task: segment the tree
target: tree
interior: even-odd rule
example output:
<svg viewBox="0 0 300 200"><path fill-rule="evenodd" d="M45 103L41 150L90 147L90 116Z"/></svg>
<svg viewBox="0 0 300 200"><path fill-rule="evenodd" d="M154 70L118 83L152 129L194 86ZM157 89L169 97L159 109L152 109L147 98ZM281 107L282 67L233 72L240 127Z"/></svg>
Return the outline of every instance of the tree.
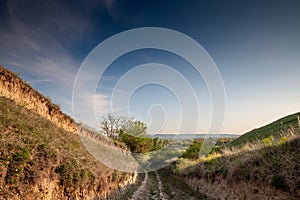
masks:
<svg viewBox="0 0 300 200"><path fill-rule="evenodd" d="M167 145L167 141L163 141L156 138L154 140L150 138L147 134L147 125L143 122L139 120L135 120L134 118L130 118L126 117L116 116L108 112L104 117L101 123L101 129L104 134L108 137L122 142L126 145L131 152L138 153L143 153L148 152L153 150L157 150Z"/></svg>
<svg viewBox="0 0 300 200"><path fill-rule="evenodd" d="M122 129L120 135L120 140L128 147L131 152L138 153L143 153L151 151L153 147L153 140L150 138L145 136L143 137L138 137L132 136L132 135L122 131Z"/></svg>
<svg viewBox="0 0 300 200"><path fill-rule="evenodd" d="M130 150L131 152L138 153L143 153L151 151L153 146L153 142L151 138L149 138L146 134L147 129L147 125L144 123L138 120L133 120L135 119L131 118L127 120L126 119L126 123L124 123L121 129L119 137L122 142L126 144L126 145Z"/></svg>
<svg viewBox="0 0 300 200"><path fill-rule="evenodd" d="M133 118L124 117L120 116L113 115L112 113L109 113L104 116L102 121L101 124L101 129L103 134L110 138L115 139L119 139L119 135L121 130L126 133L136 137L142 137L146 136L147 125L143 122L136 120Z"/></svg>
<svg viewBox="0 0 300 200"><path fill-rule="evenodd" d="M152 151L156 151L161 149L168 145L169 141L168 143L168 140L158 139L160 138L156 137L152 139L153 143Z"/></svg>
<svg viewBox="0 0 300 200"><path fill-rule="evenodd" d="M115 139L118 137L120 130L123 125L123 117L119 117L112 114L113 113L109 113L104 116L102 121L101 124L101 129L104 135L105 134L107 137Z"/></svg>
<svg viewBox="0 0 300 200"><path fill-rule="evenodd" d="M202 149L203 140L201 139L197 140L194 140L192 144L188 147L182 155L183 158L186 158L195 159L195 160L199 158L199 154L201 147Z"/></svg>
<svg viewBox="0 0 300 200"><path fill-rule="evenodd" d="M147 127L148 126L144 123L138 120L134 120L133 118L129 118L129 119L124 121L122 128L122 131L135 137L145 137L147 132L146 133Z"/></svg>

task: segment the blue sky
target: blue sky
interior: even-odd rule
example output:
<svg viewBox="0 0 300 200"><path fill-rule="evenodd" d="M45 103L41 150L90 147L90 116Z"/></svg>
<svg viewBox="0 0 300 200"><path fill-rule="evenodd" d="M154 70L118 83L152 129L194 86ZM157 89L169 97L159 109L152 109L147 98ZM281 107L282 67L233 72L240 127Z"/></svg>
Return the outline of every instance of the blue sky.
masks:
<svg viewBox="0 0 300 200"><path fill-rule="evenodd" d="M35 88L43 94L52 98L55 104L59 104L64 112L72 115L72 96L73 86L77 71L86 57L93 48L106 39L125 30L142 27L162 27L172 29L184 33L195 40L204 47L216 64L223 79L226 92L226 115L222 132L227 133L242 133L270 122L278 118L300 110L300 78L300 2L289 0L217 1L181 1L177 0L167 1L156 0L148 1L133 0L129 1L108 0L76 1L32 1L2 0L0 4L0 63L13 71L17 72ZM186 77L189 81L196 93L200 110L200 126L198 132L207 132L212 113L209 93L203 80L186 61L171 53L157 50L145 49L129 53L115 60L107 70L102 78L96 93L99 116L110 111L110 97L119 78L125 73L137 65L154 62L170 66ZM152 122L153 131L160 126L166 115L167 121L162 132L172 132L177 130L180 119L179 105L176 97L166 88L154 84L141 87L132 96L128 104L124 105L116 105L118 112L125 112L128 107L132 116L148 123ZM187 125L182 131L186 133L191 131ZM151 119L151 113L155 113L156 119ZM191 120L196 116L190 115L187 120ZM154 105L152 109L149 116L149 108ZM148 75L140 74L141 78Z"/></svg>

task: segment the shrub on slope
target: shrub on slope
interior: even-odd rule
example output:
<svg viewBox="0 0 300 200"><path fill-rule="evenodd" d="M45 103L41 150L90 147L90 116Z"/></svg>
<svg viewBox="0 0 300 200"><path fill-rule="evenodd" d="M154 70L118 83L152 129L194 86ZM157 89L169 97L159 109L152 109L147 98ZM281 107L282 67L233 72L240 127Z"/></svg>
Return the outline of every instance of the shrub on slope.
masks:
<svg viewBox="0 0 300 200"><path fill-rule="evenodd" d="M109 168L94 159L85 148L82 144L78 135L67 132L53 124L48 120L5 98L0 97L0 189L0 195L5 198L16 198L35 197L46 198L39 196L42 193L61 193L62 196L68 196L74 198L75 191L81 191L81 193L95 193L99 196L104 195L114 188L118 187L119 183L128 178L129 174L122 173ZM54 184L53 191L44 192L43 183ZM50 188L51 186L45 185Z"/></svg>

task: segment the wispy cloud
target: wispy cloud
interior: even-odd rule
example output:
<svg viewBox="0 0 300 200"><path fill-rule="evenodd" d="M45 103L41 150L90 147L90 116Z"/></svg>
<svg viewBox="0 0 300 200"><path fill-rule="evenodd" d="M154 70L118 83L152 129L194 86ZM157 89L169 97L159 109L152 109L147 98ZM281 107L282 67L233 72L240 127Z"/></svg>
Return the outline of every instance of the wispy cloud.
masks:
<svg viewBox="0 0 300 200"><path fill-rule="evenodd" d="M50 79L36 79L34 80L29 80L28 82L31 84L35 83L48 82L55 82L58 80Z"/></svg>
<svg viewBox="0 0 300 200"><path fill-rule="evenodd" d="M110 106L110 102L109 98L105 95L99 94L93 94L82 92L80 96L73 97L73 114L76 119L77 120L86 123L88 123L90 126L97 127L99 120L101 120L101 116L108 112L111 112Z"/></svg>
<svg viewBox="0 0 300 200"><path fill-rule="evenodd" d="M115 0L103 0L104 4L105 5L107 9L109 14L110 14L111 17L115 18L117 17L116 14L114 6L115 2Z"/></svg>
<svg viewBox="0 0 300 200"><path fill-rule="evenodd" d="M2 48L0 50L1 54L0 59L3 64L16 66L26 69L28 73L34 74L38 78L45 78L53 80L61 81L70 85L71 85L74 79L78 63L73 57L66 52L58 40L50 34L43 30L39 30L21 22L16 19L12 19L11 24L12 28L0 32L0 37L2 38L1 43Z"/></svg>
<svg viewBox="0 0 300 200"><path fill-rule="evenodd" d="M102 76L101 79L101 81L115 81L119 79L120 77L121 76L111 75L105 75L107 76Z"/></svg>
<svg viewBox="0 0 300 200"><path fill-rule="evenodd" d="M4 24L0 20L0 63L4 65L13 67L17 73L20 70L25 77L29 77L29 81L35 88L39 88L42 93L47 96L51 96L55 103L60 104L62 109L70 115L72 112L72 95L73 85L76 75L78 69L82 60L76 57L71 52L75 46L86 39L87 35L93 28L93 26L88 18L75 10L61 1L35 1L28 3L13 0L8 2L8 15ZM105 112L108 102L104 95L96 95L96 106L99 113ZM115 77L106 77L106 80L111 80ZM89 99L91 95L84 97Z"/></svg>

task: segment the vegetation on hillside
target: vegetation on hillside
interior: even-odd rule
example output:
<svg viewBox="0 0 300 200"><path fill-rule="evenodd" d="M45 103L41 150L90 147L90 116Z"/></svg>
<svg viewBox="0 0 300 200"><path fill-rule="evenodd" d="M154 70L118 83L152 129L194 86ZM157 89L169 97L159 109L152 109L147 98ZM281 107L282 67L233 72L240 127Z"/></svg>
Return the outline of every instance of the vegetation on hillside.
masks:
<svg viewBox="0 0 300 200"><path fill-rule="evenodd" d="M103 134L117 142L120 142L126 145L129 150L133 153L146 153L152 151L156 151L164 147L168 144L168 140L162 140L158 138L150 138L147 134L147 125L143 122L139 120L135 120L134 118L130 118L121 116L116 116L108 112L104 117L101 123L101 129Z"/></svg>
<svg viewBox="0 0 300 200"><path fill-rule="evenodd" d="M53 124L48 120L5 98L0 97L0 172L1 170L0 181L1 195L28 194L32 192L33 185L41 185L44 179L49 181L54 180L59 180L59 185L64 188L66 193L71 193L80 187L86 188L92 188L100 182L110 184L119 182L124 179L127 174L110 169L94 159L82 144L78 135L67 132Z"/></svg>
<svg viewBox="0 0 300 200"><path fill-rule="evenodd" d="M190 146L185 150L181 157L195 160L199 159L199 153L202 147L204 139L194 139ZM226 146L226 144L234 140L234 138L219 138L216 143L214 147L210 150L209 154L221 152L219 151ZM209 140L208 138L207 140Z"/></svg>
<svg viewBox="0 0 300 200"><path fill-rule="evenodd" d="M248 143L252 143L256 141L260 141L265 139L268 140L267 138L278 137L285 134L287 131L291 131L291 129L298 128L300 127L300 112L293 114L283 118L277 120L265 126L250 131L244 134L235 140L228 144L228 147L236 147L245 145Z"/></svg>
<svg viewBox="0 0 300 200"><path fill-rule="evenodd" d="M12 100L22 107L27 108L37 113L42 116L52 120L57 126L64 127L65 129L74 133L76 132L76 124L72 118L61 111L59 105L54 104L51 100L51 98L47 96L47 97L43 95L30 86L26 81L22 79L15 73L8 70L4 68L0 65L0 96L8 98Z"/></svg>
<svg viewBox="0 0 300 200"><path fill-rule="evenodd" d="M300 143L299 112L279 120L261 128L248 133L227 144L215 147L207 156L198 158L196 153L202 144L202 141L196 141L191 145L177 162L168 168L175 174L194 177L203 178L212 183L221 178L225 179L228 183L244 181L247 182L259 182L278 190L289 193L291 198L300 198Z"/></svg>
<svg viewBox="0 0 300 200"><path fill-rule="evenodd" d="M295 191L300 190L300 151L299 147L300 143L300 139L298 136L297 138L275 145L263 148L258 150L256 149L236 153L232 152L224 152L221 154L210 154L204 158L201 159L191 165L187 165L185 160L179 160L173 170L177 173L191 175L197 177L204 177L209 178L212 182L217 176L221 176L230 182L235 181L254 181L259 180L266 183L270 180L270 185L276 188L296 194Z"/></svg>

